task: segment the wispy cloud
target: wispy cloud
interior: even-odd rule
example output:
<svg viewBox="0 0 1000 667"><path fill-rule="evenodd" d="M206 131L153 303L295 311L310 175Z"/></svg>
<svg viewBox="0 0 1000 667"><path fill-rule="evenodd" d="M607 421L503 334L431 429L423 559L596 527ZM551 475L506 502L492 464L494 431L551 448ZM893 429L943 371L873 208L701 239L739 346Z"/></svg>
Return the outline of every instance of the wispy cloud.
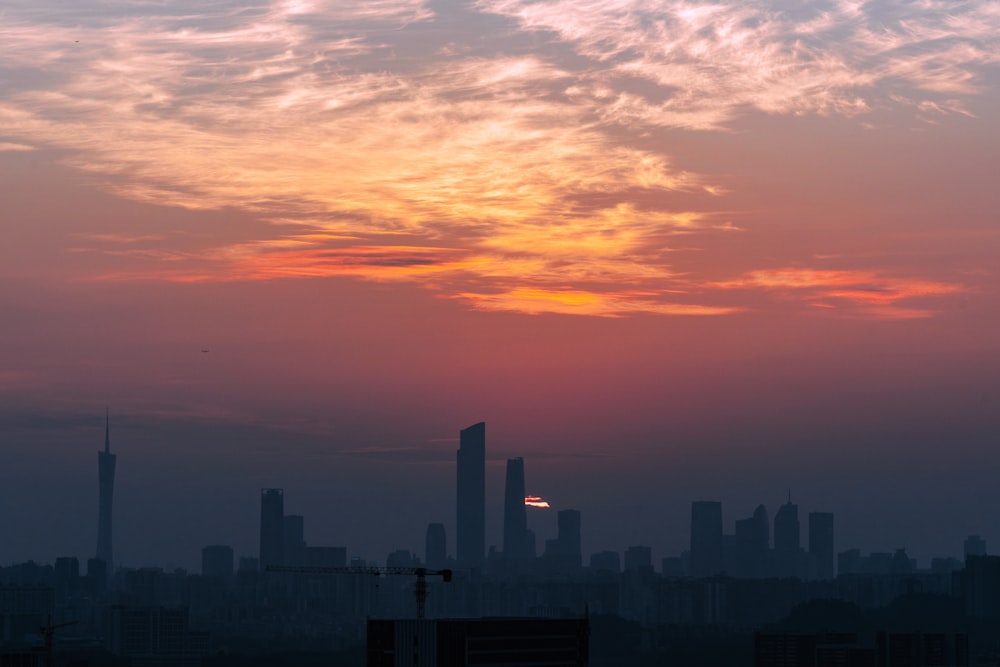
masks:
<svg viewBox="0 0 1000 667"><path fill-rule="evenodd" d="M863 113L889 100L884 88L899 85L926 96L974 93L980 88L979 69L1000 59L1000 16L991 2L851 2L836 0L806 3L730 2L610 0L582 3L565 0L479 0L481 9L513 18L523 30L551 32L597 65L587 82L573 88L579 95L591 98L607 119L622 123L707 129L721 127L748 107L771 113ZM643 94L627 85L630 76L646 82Z"/></svg>
<svg viewBox="0 0 1000 667"><path fill-rule="evenodd" d="M18 143L8 142L0 142L0 152L25 152L35 150L33 146Z"/></svg>
<svg viewBox="0 0 1000 667"><path fill-rule="evenodd" d="M934 314L934 310L903 305L901 301L954 294L965 290L963 285L881 274L875 271L861 270L823 270L808 268L787 267L778 269L752 271L733 280L715 283L715 287L725 290L740 289L761 289L804 302L813 307L832 311L849 316L869 315L877 318L902 319L929 317Z"/></svg>
<svg viewBox="0 0 1000 667"><path fill-rule="evenodd" d="M147 262L141 267L113 266L100 277L178 280L234 280L321 276L417 281L485 309L620 316L627 313L722 314L739 309L704 298L706 279L679 275L667 258L679 233L726 234L736 225L714 221L714 201L727 190L709 175L685 169L643 134L664 126L702 130L721 128L748 107L772 113L863 113L880 103L902 104L935 118L965 112L961 97L979 90L979 69L996 61L1000 13L985 3L819 3L782 11L769 3L656 2L637 0L572 3L561 0L483 0L465 8L510 17L512 31L551 32L560 47L487 52L477 47L484 36L447 20L418 35L406 29L441 19L424 1L278 0L253 3L135 3L129 12L108 13L102 3L82 1L67 13L45 11L32 3L14 1L0 18L1 64L11 73L0 102L1 150L60 148L68 164L99 176L110 191L135 200L192 209L240 208L273 223L268 234L257 228L242 238L180 248L147 234L91 233L85 251Z"/></svg>

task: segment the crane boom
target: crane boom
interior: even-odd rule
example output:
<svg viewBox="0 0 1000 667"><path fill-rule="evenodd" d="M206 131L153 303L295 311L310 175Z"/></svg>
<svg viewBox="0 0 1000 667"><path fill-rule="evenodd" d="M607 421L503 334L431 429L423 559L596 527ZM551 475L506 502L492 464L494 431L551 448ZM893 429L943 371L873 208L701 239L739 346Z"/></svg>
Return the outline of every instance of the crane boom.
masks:
<svg viewBox="0 0 1000 667"><path fill-rule="evenodd" d="M452 580L453 572L449 569L431 569L420 567L389 567L367 566L326 567L314 566L291 566L269 565L264 569L269 572L274 572L298 574L321 574L325 575L342 574L357 574L377 576L388 575L416 576L415 591L417 618L422 620L425 616L427 589L426 576L441 576L444 583Z"/></svg>

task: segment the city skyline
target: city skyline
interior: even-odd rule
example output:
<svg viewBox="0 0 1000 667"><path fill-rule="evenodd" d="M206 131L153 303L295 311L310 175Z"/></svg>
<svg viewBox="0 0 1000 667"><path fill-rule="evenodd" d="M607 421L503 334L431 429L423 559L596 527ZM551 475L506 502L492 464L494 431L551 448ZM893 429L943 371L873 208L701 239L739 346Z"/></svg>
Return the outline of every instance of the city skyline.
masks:
<svg viewBox="0 0 1000 667"><path fill-rule="evenodd" d="M876 545L846 544L836 538L834 512L808 510L804 529L790 490L771 521L765 504L759 504L748 519L726 514L722 501L690 500L690 519L686 527L687 542L677 542L682 536L644 535L628 544L586 539L586 531L581 531L581 511L568 507L537 509L538 497L524 492L524 457L506 458L502 489L492 489L503 501L491 503L500 516L491 518L498 535L482 534L487 548L505 556L508 536L527 530L527 534L515 539L515 560L564 556L560 543L570 533L571 550L585 566L592 555L613 552L626 557L631 549L650 549L655 560L687 558L691 576L704 577L724 572L737 577L768 577L831 578L836 560L845 552L883 554L907 550L906 543L892 545L884 541ZM242 559L250 558L264 568L268 565L304 564L307 560L303 514L285 514L283 488L260 488L255 551L209 541L182 562L167 562L168 567L181 566L192 570L206 548L223 548ZM384 552L342 541L334 547L316 547L316 543L331 542L329 533L311 541L310 549L340 552L333 558L357 558L369 562L382 563L390 552L405 550L422 560L431 542L431 531L435 532L435 551L441 550L456 566L468 569L484 565L486 556L476 564L457 557L458 524L427 519L423 542L402 544L385 534ZM930 558L953 558L968 554L985 554L987 541L979 532L963 535L961 544L937 545L928 552L909 552L920 568L930 567ZM98 546L96 557L106 563L114 561L105 555L112 549L109 479L102 457L97 480L102 503L97 522ZM455 473L471 466L474 477L478 461L489 461L483 421L458 432L472 456L464 461L460 455L453 462ZM110 455L110 417L105 411L105 449L100 455ZM117 563L127 568L165 565L149 557L141 563ZM511 493L520 494L522 517L512 510ZM58 553L85 561L95 554L65 552ZM456 482L454 507L463 505ZM37 559L16 557L0 566ZM165 535L172 543L191 536ZM330 553L312 556L325 562ZM528 545L534 548L534 556L527 556ZM484 503L491 494L483 488ZM538 513L529 524L528 513ZM473 537L480 530L473 525Z"/></svg>
<svg viewBox="0 0 1000 667"><path fill-rule="evenodd" d="M115 414L114 562L196 564L202 545L231 544L239 554L256 554L260 488L287 489L289 515L311 517L304 530L317 544L351 544L371 558L424 544L426 524L455 522L456 426L489 421L484 548L501 544L506 460L524 458L528 493L548 499L551 510L527 509L539 552L555 536L558 511L581 511L585 552L649 543L655 554L678 552L687 538L691 499L721 501L727 531L763 503L773 519L791 487L803 534L811 511L834 513L838 547L905 548L923 561L977 533L998 545L1000 406L999 280L1000 18L995 2L699 1L427 0L369 3L317 0L75 2L10 0L0 19L0 417L0 559L0 563L58 553L92 556L99 505L93 460L108 405Z"/></svg>

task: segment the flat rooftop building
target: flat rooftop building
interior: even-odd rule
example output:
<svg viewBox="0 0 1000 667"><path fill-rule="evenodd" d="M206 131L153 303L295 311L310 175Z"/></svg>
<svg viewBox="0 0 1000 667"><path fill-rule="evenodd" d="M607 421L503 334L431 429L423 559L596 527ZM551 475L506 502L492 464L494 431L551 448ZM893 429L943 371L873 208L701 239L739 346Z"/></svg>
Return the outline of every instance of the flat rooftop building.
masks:
<svg viewBox="0 0 1000 667"><path fill-rule="evenodd" d="M389 620L369 619L367 627L367 667L434 667L441 665L460 667L487 665L494 667L586 667L589 663L589 624L586 618L560 619L528 618L476 618L478 619Z"/></svg>

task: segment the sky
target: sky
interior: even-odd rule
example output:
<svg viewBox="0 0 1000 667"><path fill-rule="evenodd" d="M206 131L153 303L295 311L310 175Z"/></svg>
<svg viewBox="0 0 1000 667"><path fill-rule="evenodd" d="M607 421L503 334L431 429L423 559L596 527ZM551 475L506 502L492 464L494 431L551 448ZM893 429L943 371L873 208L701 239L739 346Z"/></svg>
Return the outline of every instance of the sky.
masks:
<svg viewBox="0 0 1000 667"><path fill-rule="evenodd" d="M912 556L960 555L963 537L977 532L998 549L1000 402L1000 312L996 260L1000 253L1000 1L909 1L477 0L99 1L8 0L0 11L0 556L0 563L95 553L98 458L110 409L112 450L118 453L114 553L123 565L165 564L197 569L201 546L222 543L256 556L259 488L284 487L287 513L305 514L306 540L378 561L396 547L422 553L426 523L444 521L453 553L457 431L487 421L487 543L500 545L504 460L524 456L528 492L549 499L553 509L530 511L540 542L554 535L558 509L582 510L584 552L651 544L656 559L686 549L691 500L722 500L727 531L762 502L774 513L790 490L804 524L810 510L836 513L836 549L907 550Z"/></svg>

